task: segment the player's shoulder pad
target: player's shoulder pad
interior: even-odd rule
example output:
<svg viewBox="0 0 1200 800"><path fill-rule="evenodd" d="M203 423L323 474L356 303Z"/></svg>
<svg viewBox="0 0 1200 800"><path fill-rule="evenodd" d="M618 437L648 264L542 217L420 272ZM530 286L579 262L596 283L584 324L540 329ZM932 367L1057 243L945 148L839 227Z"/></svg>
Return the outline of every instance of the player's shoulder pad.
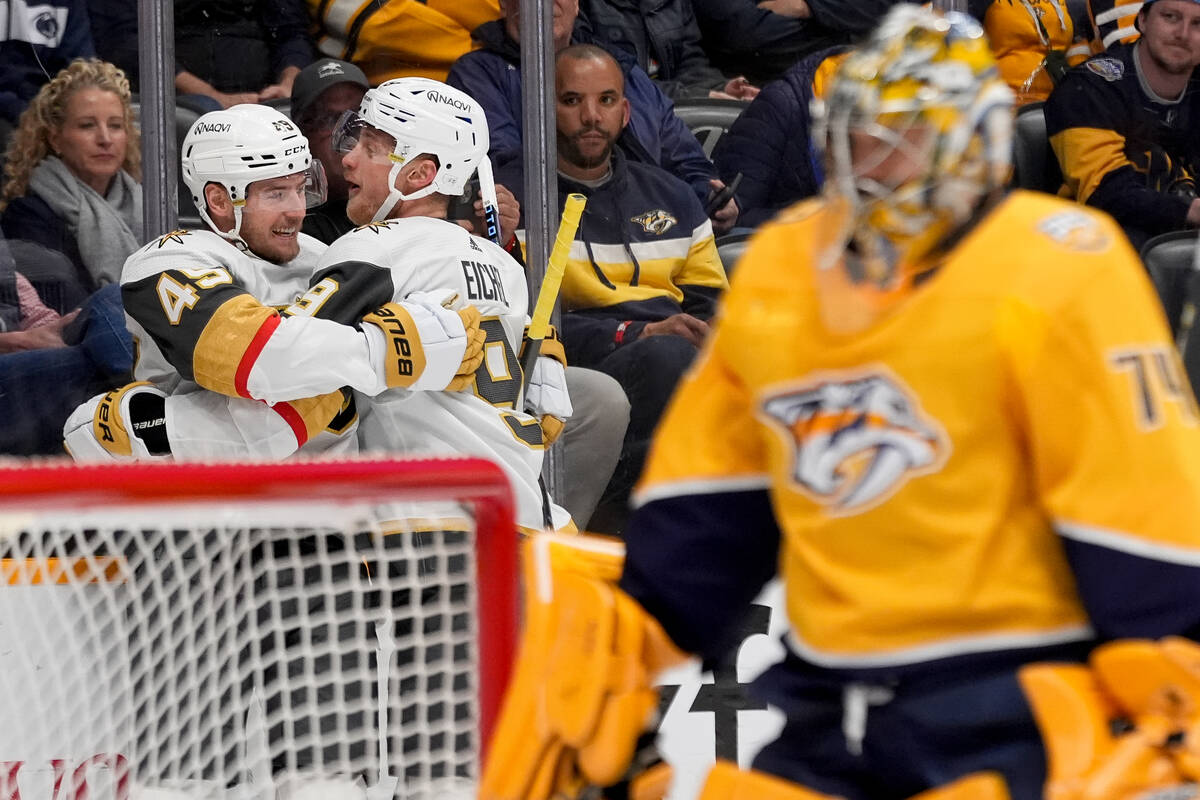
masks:
<svg viewBox="0 0 1200 800"><path fill-rule="evenodd" d="M1068 200L1044 193L1015 190L997 211L994 218L994 227L1008 230L1010 236L1013 229L1025 229L1033 235L1021 238L1028 246L1049 252L1068 253L1074 256L1098 255L1108 253L1123 235L1114 221L1102 211Z"/></svg>
<svg viewBox="0 0 1200 800"><path fill-rule="evenodd" d="M300 255L298 258L305 258L309 259L314 263L325 251L330 245L310 235L300 232L298 235L298 242L300 246Z"/></svg>
<svg viewBox="0 0 1200 800"><path fill-rule="evenodd" d="M121 283L130 283L169 268L192 268L217 264L225 265L239 254L235 246L212 231L204 230L186 230L180 229L162 235L150 241L127 259L122 272Z"/></svg>
<svg viewBox="0 0 1200 800"><path fill-rule="evenodd" d="M364 224L349 231L330 244L321 257L321 265L353 260L371 262L373 257L377 260L384 251L393 248L409 248L428 235L428 226L423 223L438 221L425 218L391 219Z"/></svg>

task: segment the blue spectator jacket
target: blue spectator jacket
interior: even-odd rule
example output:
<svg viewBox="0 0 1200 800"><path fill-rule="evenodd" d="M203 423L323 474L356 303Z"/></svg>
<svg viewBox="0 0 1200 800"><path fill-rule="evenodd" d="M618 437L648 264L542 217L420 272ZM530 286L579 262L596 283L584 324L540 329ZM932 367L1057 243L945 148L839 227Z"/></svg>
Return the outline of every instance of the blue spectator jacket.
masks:
<svg viewBox="0 0 1200 800"><path fill-rule="evenodd" d="M707 96L710 90L723 88L728 80L709 63L700 43L700 31L689 0L580 0L580 20L590 28L595 39L603 40L636 55L638 63L673 100Z"/></svg>
<svg viewBox="0 0 1200 800"><path fill-rule="evenodd" d="M716 174L695 136L674 113L674 105L637 64L634 56L619 49L606 47L621 65L626 79L625 93L631 107L631 119L619 142L621 149L632 160L656 165L687 182L702 201L709 194L708 180ZM502 19L481 25L471 34L483 47L460 57L448 72L447 83L468 93L483 107L487 118L491 142L490 156L497 166L522 157L522 106L519 44L507 36ZM577 28L576 41L583 39Z"/></svg>

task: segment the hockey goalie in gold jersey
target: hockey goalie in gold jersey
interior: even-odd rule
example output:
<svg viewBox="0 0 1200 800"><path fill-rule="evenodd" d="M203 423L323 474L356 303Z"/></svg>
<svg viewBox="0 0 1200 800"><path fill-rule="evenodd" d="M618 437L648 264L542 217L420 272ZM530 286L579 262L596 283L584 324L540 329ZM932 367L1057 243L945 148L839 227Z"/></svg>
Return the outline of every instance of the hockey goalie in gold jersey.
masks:
<svg viewBox="0 0 1200 800"><path fill-rule="evenodd" d="M783 710L787 723L745 771L718 764L701 797L890 800L930 795L1021 800L1188 796L1191 759L1170 750L1193 735L1191 706L1165 710L1153 697L1186 695L1156 679L1181 672L1125 664L1131 696L1112 700L1141 739L1128 744L1099 723L1118 718L1096 699L1037 685L1030 664L1058 663L1089 677L1115 674L1099 649L1094 674L1084 666L1099 644L1200 635L1200 435L1195 404L1146 273L1119 228L1105 215L1051 196L1008 190L1013 101L975 21L901 3L839 68L814 122L828 177L823 196L789 210L754 236L723 300L713 336L680 386L660 427L638 490L622 563L592 571L590 588L558 592L552 568L535 573L527 595L558 606L532 610L521 663L481 786L485 798L569 796L619 776L655 706L648 685L672 648L714 659L728 651L749 603L773 575L783 581L788 622L784 657L752 683L750 694ZM574 662L581 652L604 653L598 666ZM590 559L563 556L569 573Z"/></svg>

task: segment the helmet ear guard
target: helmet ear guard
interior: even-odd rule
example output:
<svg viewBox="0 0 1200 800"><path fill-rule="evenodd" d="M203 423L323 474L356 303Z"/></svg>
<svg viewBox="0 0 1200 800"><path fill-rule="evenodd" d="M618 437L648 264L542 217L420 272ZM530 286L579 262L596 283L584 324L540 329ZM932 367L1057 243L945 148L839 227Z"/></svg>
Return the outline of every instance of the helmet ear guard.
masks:
<svg viewBox="0 0 1200 800"><path fill-rule="evenodd" d="M306 205L310 207L325 202L326 183L323 165L311 155L307 140L287 117L272 107L254 104L241 104L203 115L190 129L181 147L181 172L198 212L211 229L242 247L248 247L240 235L242 214L252 182L304 173ZM234 225L231 231L221 231L209 214L204 189L210 182L224 187L233 205Z"/></svg>

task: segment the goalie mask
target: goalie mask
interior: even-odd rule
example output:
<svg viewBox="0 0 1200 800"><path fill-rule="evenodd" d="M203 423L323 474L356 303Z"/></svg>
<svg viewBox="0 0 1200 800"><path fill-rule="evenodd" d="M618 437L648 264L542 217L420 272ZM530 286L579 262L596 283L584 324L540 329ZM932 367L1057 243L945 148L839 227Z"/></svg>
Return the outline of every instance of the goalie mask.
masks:
<svg viewBox="0 0 1200 800"><path fill-rule="evenodd" d="M358 112L345 112L334 131L333 142L335 152L347 153L355 147L363 130L370 127L391 137L392 150L388 157L393 164L388 176L390 194L374 214L373 222L383 221L398 201L417 199L435 193L450 196L461 195L473 174L479 169L481 182L487 179L490 188L489 134L484 111L469 95L440 82L424 78L403 78L385 82L365 94ZM422 154L436 158L438 167L431 184L406 195L396 188L396 181L403 166Z"/></svg>
<svg viewBox="0 0 1200 800"><path fill-rule="evenodd" d="M310 208L324 202L326 197L325 172L320 162L311 156L307 140L287 117L277 110L264 105L240 104L227 109L207 113L194 123L184 140L181 155L182 175L201 217L211 229L245 249L249 249L240 234L249 187L253 182L303 173L305 177L305 205ZM221 231L210 217L204 195L205 186L210 182L219 184L228 192L234 210L234 225L231 231Z"/></svg>
<svg viewBox="0 0 1200 800"><path fill-rule="evenodd" d="M903 285L916 273L928 268L931 254L953 237L976 213L986 199L1008 183L1011 167L1013 96L1000 77L990 48L978 23L966 15L901 4L891 9L869 40L840 65L824 98L813 102L813 139L824 154L827 167L825 198L839 220L816 254L819 267L844 266L850 282L888 291Z"/></svg>

